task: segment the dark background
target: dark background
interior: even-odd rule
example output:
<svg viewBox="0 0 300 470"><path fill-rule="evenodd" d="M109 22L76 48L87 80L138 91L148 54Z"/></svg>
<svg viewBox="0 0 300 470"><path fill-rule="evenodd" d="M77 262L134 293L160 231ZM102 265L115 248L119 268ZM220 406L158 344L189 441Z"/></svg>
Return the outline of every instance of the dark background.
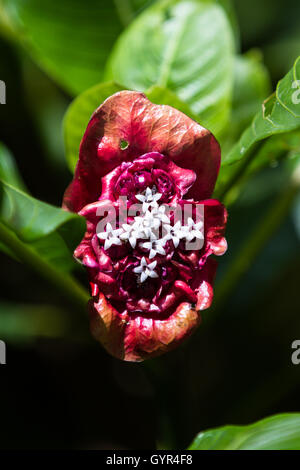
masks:
<svg viewBox="0 0 300 470"><path fill-rule="evenodd" d="M203 312L203 324L191 340L178 350L146 364L123 363L110 357L89 335L87 317L64 303L54 290L27 268L0 253L0 338L7 342L7 365L0 367L0 447L7 449L49 448L122 449L155 448L156 440L183 448L191 442L197 432L214 426L248 423L274 413L300 410L300 368L291 363L291 342L300 338L300 307L299 296L300 272L299 233L299 200L290 215L260 255L227 302L216 310ZM62 117L72 98L65 94L17 47L0 37L0 78L7 83L7 104L0 107L0 139L13 153L30 192L36 197L60 206L63 193L71 178L65 162L61 129ZM240 26L243 52L258 46L262 51L274 85L291 66L300 49L300 14L299 1L252 0L235 2ZM218 279L222 277L234 253L251 230L252 221L263 214L274 197L274 182L280 169L274 168L255 180L255 185L261 188L259 197L251 198L251 181L245 189L244 198L231 208L227 236L230 251L220 261ZM44 312L37 334L29 323L35 318L35 309ZM14 329L15 309L24 310L24 322ZM77 276L85 282L85 274L79 270Z"/></svg>

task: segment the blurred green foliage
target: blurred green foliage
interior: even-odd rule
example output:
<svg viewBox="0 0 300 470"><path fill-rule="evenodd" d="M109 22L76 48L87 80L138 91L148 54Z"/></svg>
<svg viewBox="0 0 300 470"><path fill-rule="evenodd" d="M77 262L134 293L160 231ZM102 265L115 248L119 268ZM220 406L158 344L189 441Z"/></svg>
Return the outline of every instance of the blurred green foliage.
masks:
<svg viewBox="0 0 300 470"><path fill-rule="evenodd" d="M1 0L1 7L6 26L13 35L16 41L20 41L41 66L70 93L76 94L97 83L102 79L105 62L114 42L122 30L124 13L129 15L129 20L146 4L147 0L132 1L126 0L124 9L122 3L109 0L87 0L83 2L79 0L65 0L58 2L47 0L43 2L42 12L40 0Z"/></svg>
<svg viewBox="0 0 300 470"><path fill-rule="evenodd" d="M64 313L64 310L50 305L6 303L0 303L0 314L1 318L0 327L0 335L3 340L14 343L21 344L30 344L42 337L51 338L65 337L70 329L70 325Z"/></svg>

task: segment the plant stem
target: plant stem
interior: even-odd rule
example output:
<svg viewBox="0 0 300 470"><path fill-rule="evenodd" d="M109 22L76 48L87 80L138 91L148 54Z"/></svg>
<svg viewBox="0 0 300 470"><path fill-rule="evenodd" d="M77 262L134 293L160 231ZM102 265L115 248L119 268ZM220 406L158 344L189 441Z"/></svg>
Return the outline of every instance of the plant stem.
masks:
<svg viewBox="0 0 300 470"><path fill-rule="evenodd" d="M20 240L12 231L7 228L4 224L0 223L0 240L4 242L7 247L15 254L20 261L25 263L41 276L48 281L60 291L64 297L68 299L73 304L85 308L89 297L87 290L82 287L72 276L59 270L54 266L39 256L31 247Z"/></svg>
<svg viewBox="0 0 300 470"><path fill-rule="evenodd" d="M292 180L292 184L282 192L280 193L275 202L270 209L243 244L241 248L232 262L228 270L220 284L216 286L216 293L214 301L214 310L217 310L229 297L234 290L240 279L247 271L255 259L266 243L276 231L288 213L292 203L299 190L300 184Z"/></svg>

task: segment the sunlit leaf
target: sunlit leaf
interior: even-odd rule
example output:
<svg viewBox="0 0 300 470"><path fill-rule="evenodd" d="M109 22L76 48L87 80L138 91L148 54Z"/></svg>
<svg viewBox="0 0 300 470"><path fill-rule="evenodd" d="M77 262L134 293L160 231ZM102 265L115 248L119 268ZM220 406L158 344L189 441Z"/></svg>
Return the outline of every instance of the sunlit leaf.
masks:
<svg viewBox="0 0 300 470"><path fill-rule="evenodd" d="M300 450L300 414L285 414L273 416L248 426L227 426L202 432L197 436L189 448L191 450Z"/></svg>
<svg viewBox="0 0 300 470"><path fill-rule="evenodd" d="M229 117L233 79L233 60L234 44L233 35L228 18L222 6L213 2L194 0L185 1L165 0L155 4L139 16L120 37L116 44L107 66L106 78L114 80L131 89L145 91L153 85L158 85L171 90L184 102L188 104L193 112L198 115L201 123L218 135L227 123Z"/></svg>

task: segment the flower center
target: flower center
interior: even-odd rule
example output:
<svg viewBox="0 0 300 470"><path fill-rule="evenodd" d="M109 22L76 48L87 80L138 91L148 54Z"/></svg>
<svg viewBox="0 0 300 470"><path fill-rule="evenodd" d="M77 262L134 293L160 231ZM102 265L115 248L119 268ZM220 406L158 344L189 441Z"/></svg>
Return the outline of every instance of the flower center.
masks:
<svg viewBox="0 0 300 470"><path fill-rule="evenodd" d="M135 206L140 215L134 217L131 223L126 223L115 230L109 222L104 232L97 233L98 238L104 242L104 250L109 250L112 245L121 245L122 243L129 243L132 249L143 253L147 252L149 263L143 255L139 265L135 267L133 271L138 277L139 282L143 283L149 278L157 278L157 260L152 260L157 257L165 257L167 253L167 244L172 243L175 251L182 239L183 240L190 241L196 238L203 240L203 221L196 223L189 217L186 225L182 225L180 219L172 226L168 212L169 206L164 204L159 204L162 194L157 192L157 188L154 184L152 188L147 187L144 192L135 195L136 200L140 202ZM139 178L144 179L143 174Z"/></svg>

